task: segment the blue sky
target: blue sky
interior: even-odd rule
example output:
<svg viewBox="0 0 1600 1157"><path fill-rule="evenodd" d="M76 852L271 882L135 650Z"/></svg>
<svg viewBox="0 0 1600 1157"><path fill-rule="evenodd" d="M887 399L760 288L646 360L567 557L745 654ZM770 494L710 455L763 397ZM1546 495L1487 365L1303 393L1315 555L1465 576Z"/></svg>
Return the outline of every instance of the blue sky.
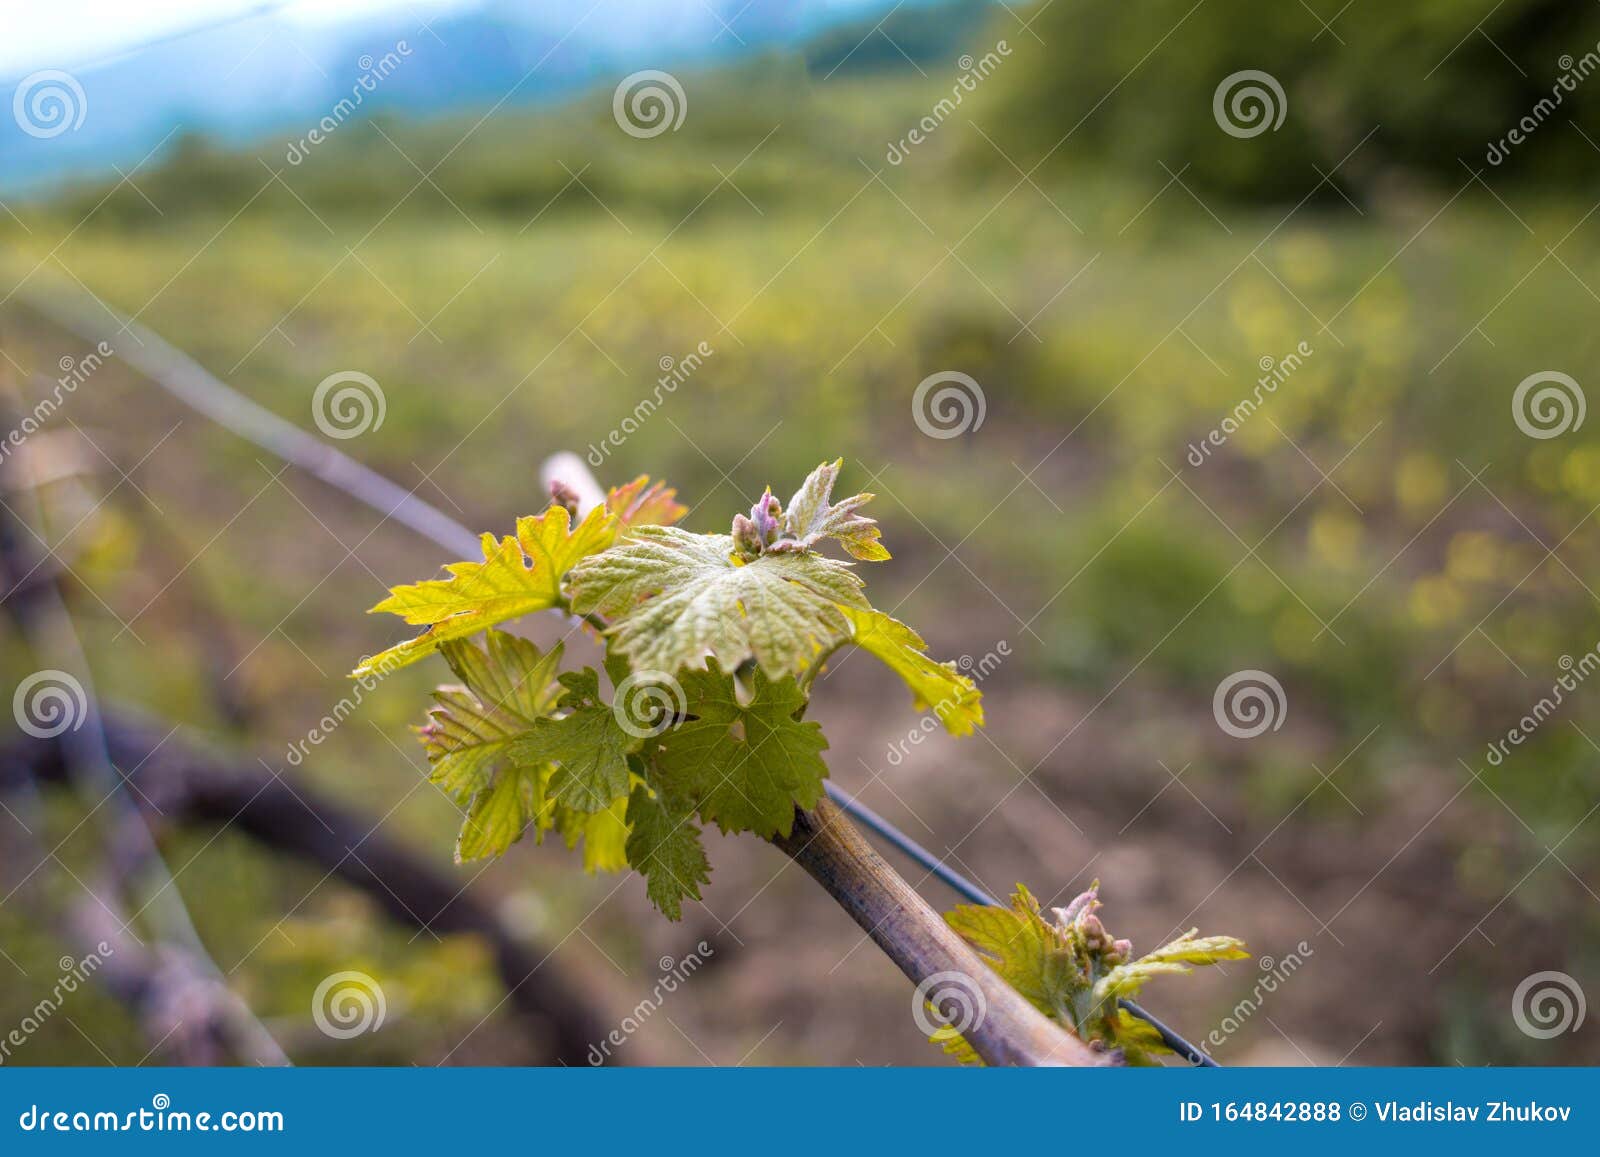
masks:
<svg viewBox="0 0 1600 1157"><path fill-rule="evenodd" d="M479 6L484 0L0 0L0 76L16 76L36 69L77 67L97 62L136 45L251 12L270 11L280 18L310 26L354 19L388 9L425 18L431 13ZM618 0L617 8L704 11L706 0ZM569 10L577 20L590 5L584 0L527 0L503 7L524 7L531 11ZM844 10L867 7L882 0L828 0L828 6Z"/></svg>
<svg viewBox="0 0 1600 1157"><path fill-rule="evenodd" d="M8 75L40 68L70 68L95 61L140 43L249 12L269 10L287 19L312 25L359 17L366 13L392 9L417 12L471 6L474 0L264 0L0 0L0 74Z"/></svg>

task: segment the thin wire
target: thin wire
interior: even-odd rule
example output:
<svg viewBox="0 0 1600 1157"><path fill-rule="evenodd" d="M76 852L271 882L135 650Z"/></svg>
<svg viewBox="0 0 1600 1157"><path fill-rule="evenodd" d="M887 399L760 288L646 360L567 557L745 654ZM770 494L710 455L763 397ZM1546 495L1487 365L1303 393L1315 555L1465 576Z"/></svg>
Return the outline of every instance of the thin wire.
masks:
<svg viewBox="0 0 1600 1157"><path fill-rule="evenodd" d="M87 342L106 340L116 355L157 385L203 415L255 445L300 468L378 512L406 526L459 558L471 558L480 551L479 536L408 490L253 401L217 378L192 358L145 327L102 304L101 308L118 329L109 335L88 309L60 298L29 292L25 299L36 312ZM124 333L134 340L131 348L121 339Z"/></svg>
<svg viewBox="0 0 1600 1157"><path fill-rule="evenodd" d="M856 820L879 835L960 894L981 906L1002 906L980 886L952 868L893 824L830 781L823 784L829 797ZM1214 1059L1133 1001L1119 998L1118 1005L1155 1028L1168 1046L1198 1067L1221 1067Z"/></svg>
<svg viewBox="0 0 1600 1157"><path fill-rule="evenodd" d="M108 309L104 310L140 347L117 353L147 378L189 406L253 444L304 469L351 498L403 524L437 544L468 558L478 549L478 537L450 517L378 473L251 401L147 328ZM997 901L882 817L830 782L825 785L829 795L846 811L961 894L980 904L997 907ZM84 311L30 292L26 300L38 313L86 341L98 341L105 335ZM1121 1007L1152 1025L1175 1052L1201 1067L1220 1067L1217 1062L1132 1001L1120 1000Z"/></svg>

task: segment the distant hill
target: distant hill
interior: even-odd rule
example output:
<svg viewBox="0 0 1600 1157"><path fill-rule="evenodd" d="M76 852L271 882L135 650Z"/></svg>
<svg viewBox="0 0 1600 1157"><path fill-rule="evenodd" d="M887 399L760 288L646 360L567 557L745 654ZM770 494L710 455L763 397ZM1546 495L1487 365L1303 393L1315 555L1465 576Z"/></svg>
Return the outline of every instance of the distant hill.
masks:
<svg viewBox="0 0 1600 1157"><path fill-rule="evenodd" d="M698 68L772 49L814 44L825 71L859 44L852 67L911 67L874 28L887 9L895 40L916 60L971 25L988 0L965 0L929 13L927 0L893 6L886 0L732 0L677 4L640 0L611 0L591 19L575 24L573 3L491 1L476 9L448 12L426 24L405 10L314 30L275 15L262 15L170 40L94 68L71 73L82 89L85 112L80 127L46 139L26 133L12 116L0 117L0 191L14 192L59 181L112 175L188 135L236 145L282 133L287 145L360 90L358 117L380 112L417 117L506 104L525 105L572 93L603 79L646 68ZM14 93L22 77L4 77L5 91Z"/></svg>

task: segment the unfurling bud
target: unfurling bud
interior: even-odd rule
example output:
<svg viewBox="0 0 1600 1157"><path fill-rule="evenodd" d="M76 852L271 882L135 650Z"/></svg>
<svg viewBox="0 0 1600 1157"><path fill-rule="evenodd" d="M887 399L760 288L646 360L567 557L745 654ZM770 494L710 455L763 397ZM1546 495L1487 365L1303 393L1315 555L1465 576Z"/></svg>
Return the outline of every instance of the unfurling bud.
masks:
<svg viewBox="0 0 1600 1157"><path fill-rule="evenodd" d="M1091 951L1102 952L1109 947L1111 939L1098 916L1090 912L1079 916L1076 922L1076 927L1082 937L1086 948Z"/></svg>
<svg viewBox="0 0 1600 1157"><path fill-rule="evenodd" d="M571 518L576 519L579 510L580 498L575 490L560 480L552 480L550 484L551 501L553 505L562 506L567 510Z"/></svg>
<svg viewBox="0 0 1600 1157"><path fill-rule="evenodd" d="M752 508L750 518L759 536L763 546L771 545L781 531L782 511L781 504L768 487L761 498Z"/></svg>
<svg viewBox="0 0 1600 1157"><path fill-rule="evenodd" d="M736 554L747 561L752 560L762 554L763 546L760 534L755 524L748 518L741 514L735 514L732 526L732 537Z"/></svg>

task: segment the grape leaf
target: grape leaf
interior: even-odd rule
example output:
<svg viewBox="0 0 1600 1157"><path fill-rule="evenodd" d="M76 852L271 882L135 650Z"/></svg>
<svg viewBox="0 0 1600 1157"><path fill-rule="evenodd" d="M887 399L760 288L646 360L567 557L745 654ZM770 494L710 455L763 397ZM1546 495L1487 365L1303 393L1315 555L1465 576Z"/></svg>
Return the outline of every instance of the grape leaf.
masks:
<svg viewBox="0 0 1600 1157"><path fill-rule="evenodd" d="M690 800L670 798L663 790L652 793L647 786L636 786L627 804L628 837L625 850L629 864L646 878L646 894L653 904L671 920L680 920L682 901L687 898L701 899L700 885L709 882L709 864L701 840L700 829L692 822L693 804Z"/></svg>
<svg viewBox="0 0 1600 1157"><path fill-rule="evenodd" d="M542 787L543 768L512 766L501 768L491 785L478 791L471 800L457 840L456 861L460 863L502 854L521 838L527 827L544 811Z"/></svg>
<svg viewBox="0 0 1600 1157"><path fill-rule="evenodd" d="M1087 978L1062 943L1054 928L1041 917L1038 901L1020 884L1009 908L984 905L963 905L946 914L946 922L984 957L999 975L1041 1011L1056 1018L1062 1015L1074 991L1089 987Z"/></svg>
<svg viewBox="0 0 1600 1157"><path fill-rule="evenodd" d="M493 535L483 534L484 562L458 562L445 566L451 578L398 586L368 613L400 614L408 623L427 627L421 634L362 662L353 675L386 674L432 654L445 641L467 637L495 624L562 604L562 578L580 558L606 549L616 540L619 520L602 506L596 508L574 529L566 508L555 504L540 515L519 518L516 537L506 536L497 542Z"/></svg>
<svg viewBox="0 0 1600 1157"><path fill-rule="evenodd" d="M649 483L648 475L640 475L631 482L609 490L605 504L608 510L618 518L620 529L625 532L635 527L646 525L671 525L680 520L687 512L687 508L676 501L676 490L668 487L663 482Z"/></svg>
<svg viewBox="0 0 1600 1157"><path fill-rule="evenodd" d="M1150 979L1163 974L1184 974L1192 971L1191 965L1207 965L1232 960L1248 958L1249 954L1238 939L1226 936L1198 937L1198 929L1191 929L1180 937L1136 960L1116 967L1098 980L1094 990L1096 1000L1135 996Z"/></svg>
<svg viewBox="0 0 1600 1157"><path fill-rule="evenodd" d="M595 611L615 617L607 633L613 649L628 657L635 671L651 670L672 673L686 667L703 669L711 656L728 672L752 657L774 678L801 673L818 652L848 636L851 628L840 607L869 609L850 565L812 553L768 553L745 563L733 556L733 539L726 534L696 535L671 527L640 527L616 547L580 561L571 574L573 608L580 613Z"/></svg>
<svg viewBox="0 0 1600 1157"><path fill-rule="evenodd" d="M442 687L433 695L438 705L429 712L427 722L416 730L431 765L429 778L460 804L467 805L474 793L487 786L496 772L519 762L510 752L516 738L553 710L562 691L555 680L562 653L560 644L543 655L534 644L501 631L489 630L483 650L467 640L448 640L439 650L464 686Z"/></svg>
<svg viewBox="0 0 1600 1157"><path fill-rule="evenodd" d="M713 662L705 671L690 670L682 680L691 719L655 738L655 780L675 797L693 799L703 820L716 823L723 832L751 831L763 837L791 833L795 807L811 808L820 800L828 768L819 755L828 745L818 724L795 719L806 700L792 677L774 683L758 668L754 673L753 698L748 707L739 704L733 680Z"/></svg>
<svg viewBox="0 0 1600 1157"><path fill-rule="evenodd" d="M808 550L825 538L834 538L855 558L867 561L884 561L892 556L877 540L882 536L874 520L858 515L856 511L875 496L869 493L859 494L831 503L831 492L843 459L821 465L812 472L792 498L783 516L783 528L792 538L781 539L767 549L778 551Z"/></svg>
<svg viewBox="0 0 1600 1157"><path fill-rule="evenodd" d="M1154 1063L1152 1056L1172 1051L1147 1023L1127 1014L1117 1003L1119 997L1132 995L1157 974L1190 972L1190 966L1248 957L1243 943L1229 936L1198 938L1193 931L1133 962L1131 942L1111 938L1097 914L1099 881L1064 908L1054 908L1055 922L1046 921L1035 898L1019 883L1010 907L962 906L947 914L946 920L1010 984L1034 1006L1085 1040L1120 1049L1129 1064ZM976 1055L960 1034L947 1026L929 1037L964 1063L976 1062Z"/></svg>
<svg viewBox="0 0 1600 1157"><path fill-rule="evenodd" d="M628 754L638 749L643 738L623 730L612 708L600 700L598 673L590 667L581 671L564 673L558 678L564 691L560 706L566 712L559 717L539 719L511 742L511 758L522 764L556 764L548 788L551 800L582 813L598 813L629 792Z"/></svg>
<svg viewBox="0 0 1600 1157"><path fill-rule="evenodd" d="M446 641L440 650L464 685L440 688L426 724L417 730L431 764L430 779L468 810L456 847L460 862L503 853L532 825L540 842L548 829L557 829L571 848L584 839L586 868L612 870L625 866L625 813L630 777L625 754L640 743L618 729L612 711L598 702L598 675L593 669L556 676L562 648L543 653L528 641L491 628L482 648L463 640ZM563 705L572 709L558 720L550 714Z"/></svg>
<svg viewBox="0 0 1600 1157"><path fill-rule="evenodd" d="M879 658L900 676L912 691L916 708L921 710L931 707L951 735L966 736L984 722L981 695L974 683L953 664L936 662L926 655L926 643L908 626L879 611L844 606L841 610L851 626L853 642Z"/></svg>
<svg viewBox="0 0 1600 1157"><path fill-rule="evenodd" d="M629 796L621 795L603 810L588 814L560 805L554 807L554 828L561 833L569 849L574 848L581 838L584 842L584 868L591 874L597 871L618 871L628 866L625 846L629 833L626 812Z"/></svg>

